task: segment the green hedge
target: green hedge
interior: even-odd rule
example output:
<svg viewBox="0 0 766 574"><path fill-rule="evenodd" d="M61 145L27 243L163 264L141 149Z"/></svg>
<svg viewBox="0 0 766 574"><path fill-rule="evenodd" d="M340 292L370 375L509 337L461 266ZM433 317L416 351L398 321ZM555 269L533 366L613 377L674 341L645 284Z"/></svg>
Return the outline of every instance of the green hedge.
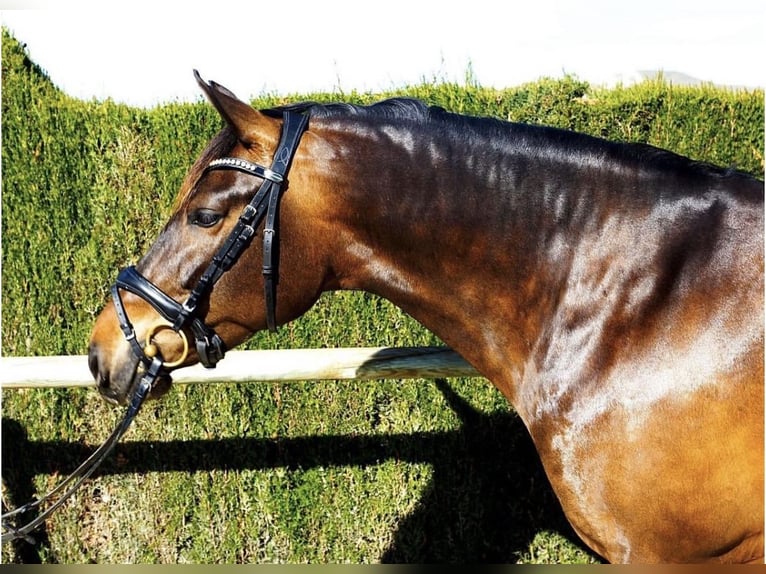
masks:
<svg viewBox="0 0 766 574"><path fill-rule="evenodd" d="M484 381L468 379L441 385L426 381L306 384L260 384L177 388L160 402L147 404L129 438L133 443L73 501L47 522L47 538L35 556L44 561L74 562L374 561L379 559L562 562L594 560L567 529L523 428L499 393ZM222 123L207 103L162 105L146 111L106 101L78 101L59 91L29 58L21 45L2 29L2 355L84 354L93 319L107 301L108 288L120 267L137 260L157 236L186 170ZM649 142L695 158L763 173L764 92L674 87L658 81L612 90L595 89L574 78L541 81L505 90L442 83L424 84L385 94L308 94L287 98L263 97L253 102L256 108L302 100L368 102L395 95L410 95L453 111L570 128L613 139ZM96 444L108 434L119 414L88 390L3 392L3 480L12 504L54 486L57 472L69 472L84 458L80 443ZM391 304L360 292L325 295L311 312L274 335L258 334L248 345L259 348L434 344L436 338ZM3 561L21 561L24 554L3 544Z"/></svg>
<svg viewBox="0 0 766 574"><path fill-rule="evenodd" d="M84 353L89 327L118 268L140 257L163 224L186 169L221 125L219 117L207 103L163 105L150 110L135 109L111 102L81 102L58 91L12 37L3 29L2 151L3 165L3 323L2 348L5 355ZM647 142L699 159L760 174L763 169L763 91L735 92L717 89L671 87L659 81L608 91L592 89L584 82L570 78L541 81L505 91L472 85L424 84L385 94L349 94L343 99L361 104L394 95L413 96L460 113L493 116L515 121L555 125L618 140ZM299 99L332 100L338 97L323 93L291 98L263 98L252 103L259 108ZM316 329L310 327L307 338L290 341L303 347L334 343L334 336L316 342ZM344 323L357 321L356 313L345 313ZM364 327L376 336L381 334L378 328ZM376 313L364 313L365 317L378 321Z"/></svg>

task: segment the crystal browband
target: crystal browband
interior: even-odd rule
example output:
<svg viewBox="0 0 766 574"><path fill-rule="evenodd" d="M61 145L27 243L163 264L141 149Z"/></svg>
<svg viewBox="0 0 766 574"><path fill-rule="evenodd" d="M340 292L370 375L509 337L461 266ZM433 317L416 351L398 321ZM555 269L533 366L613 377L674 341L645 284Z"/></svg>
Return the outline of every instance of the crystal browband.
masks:
<svg viewBox="0 0 766 574"><path fill-rule="evenodd" d="M275 183L282 183L283 179L282 175L270 169L240 158L228 157L218 159L214 160L208 165L207 170L211 170L221 168L234 169L269 180Z"/></svg>

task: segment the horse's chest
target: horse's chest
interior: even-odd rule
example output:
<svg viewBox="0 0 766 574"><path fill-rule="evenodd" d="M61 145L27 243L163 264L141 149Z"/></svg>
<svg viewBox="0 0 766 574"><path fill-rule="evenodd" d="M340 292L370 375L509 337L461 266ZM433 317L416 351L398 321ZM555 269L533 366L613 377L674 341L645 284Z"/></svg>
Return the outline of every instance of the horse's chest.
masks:
<svg viewBox="0 0 766 574"><path fill-rule="evenodd" d="M634 559L653 560L671 556L679 549L666 547L666 541L681 532L690 532L693 539L715 538L707 521L731 509L714 507L734 487L727 482L730 475L720 464L731 464L732 454L754 451L749 438L762 439L753 422L743 419L744 404L756 402L737 392L745 387L731 379L723 385L723 373L687 368L683 365L702 365L701 361L687 360L664 366L649 361L612 370L620 377L589 381L546 380L541 372L534 380L526 380L527 390L519 395L519 410L535 441L548 476L570 522L586 543L611 560L624 561ZM744 491L752 481L744 477L735 488ZM730 430L737 427L737 436Z"/></svg>

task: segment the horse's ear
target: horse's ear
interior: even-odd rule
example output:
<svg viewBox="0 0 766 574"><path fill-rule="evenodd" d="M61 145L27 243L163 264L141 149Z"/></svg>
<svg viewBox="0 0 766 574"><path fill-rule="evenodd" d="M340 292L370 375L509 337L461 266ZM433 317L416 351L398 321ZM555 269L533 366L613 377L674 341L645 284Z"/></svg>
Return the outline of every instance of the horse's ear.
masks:
<svg viewBox="0 0 766 574"><path fill-rule="evenodd" d="M266 144L276 145L276 140L278 133L275 120L266 116L248 104L240 100L228 89L212 81L208 83L203 80L197 70L194 70L195 79L206 96L226 122L233 128L239 139L246 147Z"/></svg>

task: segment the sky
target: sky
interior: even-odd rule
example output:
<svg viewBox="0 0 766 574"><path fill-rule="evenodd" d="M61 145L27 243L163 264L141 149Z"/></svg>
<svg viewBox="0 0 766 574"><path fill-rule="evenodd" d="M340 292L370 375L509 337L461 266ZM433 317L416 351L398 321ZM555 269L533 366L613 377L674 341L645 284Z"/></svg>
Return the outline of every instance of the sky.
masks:
<svg viewBox="0 0 766 574"><path fill-rule="evenodd" d="M677 72L722 85L764 87L766 72L763 62L766 2L759 0L468 0L462 2L422 0L314 0L186 2L134 0L125 6L84 1L0 1L0 19L16 38L26 44L30 57L47 72L54 83L70 95L85 99L107 99L144 107L175 101L196 101L202 98L191 73L196 67L205 79L216 80L245 100L265 93L286 95L322 92L380 91L433 80L465 82L466 76L486 87L505 88L547 77L570 74L599 86L633 82L641 70Z"/></svg>

